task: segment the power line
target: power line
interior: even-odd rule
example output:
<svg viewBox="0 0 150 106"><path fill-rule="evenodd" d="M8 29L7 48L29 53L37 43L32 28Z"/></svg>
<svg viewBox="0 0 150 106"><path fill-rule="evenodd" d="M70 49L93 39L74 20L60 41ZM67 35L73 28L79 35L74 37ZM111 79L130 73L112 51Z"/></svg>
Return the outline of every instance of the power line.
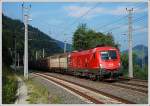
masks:
<svg viewBox="0 0 150 106"><path fill-rule="evenodd" d="M103 32L105 33L109 32L113 30L117 30L121 28L122 28L123 25L120 25L118 26L105 31ZM144 15L140 17L135 19L134 21L133 19L133 23L136 23L142 21L140 20L144 20L144 17L147 15ZM126 26L127 26L128 23L123 24Z"/></svg>
<svg viewBox="0 0 150 106"><path fill-rule="evenodd" d="M132 21L134 22L132 23L136 23L141 21L145 19L143 18L147 15L146 14L142 16ZM105 33L113 30L117 30L121 28L122 28L123 25L119 25L119 26L112 28L104 32ZM128 23L123 24L127 26Z"/></svg>
<svg viewBox="0 0 150 106"><path fill-rule="evenodd" d="M119 22L128 16L126 15L124 16L123 16L115 21L109 23L101 26L97 28L100 29L101 29L107 26L109 26L113 24L115 24ZM133 7L135 8L139 7L141 4L140 5ZM144 6L143 3L142 6ZM135 10L137 10L136 8Z"/></svg>
<svg viewBox="0 0 150 106"><path fill-rule="evenodd" d="M138 31L142 29L147 29L147 26L142 26L144 27L140 28L133 29L133 32L137 31L138 29Z"/></svg>
<svg viewBox="0 0 150 106"><path fill-rule="evenodd" d="M145 26L139 28L133 29L132 33L133 32L137 32L135 31L139 30L137 31L147 28L146 24ZM120 32L119 34L126 34L127 31L122 31L124 32Z"/></svg>
<svg viewBox="0 0 150 106"><path fill-rule="evenodd" d="M112 24L110 23L103 25L97 28L100 29L101 29L107 26L109 26L113 24L115 24L122 20L126 17L128 17L126 16L128 15L124 16L115 21L112 22Z"/></svg>
<svg viewBox="0 0 150 106"><path fill-rule="evenodd" d="M77 19L69 25L68 26L66 29L64 29L63 34L64 32L69 26L70 29L70 25L71 26L77 22L77 21L85 16L91 11L99 5L101 3L96 3L96 5L95 5L89 9Z"/></svg>

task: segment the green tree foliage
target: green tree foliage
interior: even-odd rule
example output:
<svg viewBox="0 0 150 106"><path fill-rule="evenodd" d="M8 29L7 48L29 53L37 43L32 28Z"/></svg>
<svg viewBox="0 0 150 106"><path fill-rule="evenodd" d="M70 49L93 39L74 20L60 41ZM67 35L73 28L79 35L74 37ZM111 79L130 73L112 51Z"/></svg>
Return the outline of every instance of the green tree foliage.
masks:
<svg viewBox="0 0 150 106"><path fill-rule="evenodd" d="M146 63L143 69L136 63L137 54L133 52L133 69L134 77L141 79L143 79L147 80L148 78L148 67ZM121 58L122 66L122 70L125 76L128 76L128 53L122 53Z"/></svg>
<svg viewBox="0 0 150 106"><path fill-rule="evenodd" d="M76 50L84 50L95 47L98 45L107 45L117 47L120 45L115 44L113 36L110 33L106 34L106 35L100 32L97 32L91 29L88 29L86 25L87 24L82 24L80 25L79 25L77 29L74 33L73 38L73 49Z"/></svg>
<svg viewBox="0 0 150 106"><path fill-rule="evenodd" d="M15 39L14 39L16 35L16 43L17 53L21 54L20 55L20 59L23 59L24 49L24 25L21 21L12 19L3 15L2 16L2 20L3 18L2 25L2 29L3 27L2 34L2 39L4 56L3 60L6 63L7 60L10 60L10 56L7 55L11 53L8 53L10 49L13 53L14 47L14 43ZM29 25L28 27L29 33L28 31L29 45L29 60L31 59L35 59L35 51L42 51L43 48L45 48L45 51L47 55L51 55L51 54L63 52L62 48L59 47L55 41L55 40L50 37L44 33L40 31L40 30ZM14 53L13 56L14 58ZM7 63L8 65L8 62Z"/></svg>

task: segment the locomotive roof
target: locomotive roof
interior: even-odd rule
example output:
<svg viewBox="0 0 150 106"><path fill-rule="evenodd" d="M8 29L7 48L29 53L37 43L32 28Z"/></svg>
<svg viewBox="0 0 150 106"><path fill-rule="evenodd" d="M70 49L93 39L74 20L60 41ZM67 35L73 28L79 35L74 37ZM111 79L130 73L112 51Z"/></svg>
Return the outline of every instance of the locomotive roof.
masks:
<svg viewBox="0 0 150 106"><path fill-rule="evenodd" d="M87 50L79 51L75 52L71 52L73 53L71 54L82 53L80 54L85 53L83 54L88 53L94 52L93 53L96 51L100 51L109 50L117 50L117 48L109 46L105 46L103 47L97 47Z"/></svg>

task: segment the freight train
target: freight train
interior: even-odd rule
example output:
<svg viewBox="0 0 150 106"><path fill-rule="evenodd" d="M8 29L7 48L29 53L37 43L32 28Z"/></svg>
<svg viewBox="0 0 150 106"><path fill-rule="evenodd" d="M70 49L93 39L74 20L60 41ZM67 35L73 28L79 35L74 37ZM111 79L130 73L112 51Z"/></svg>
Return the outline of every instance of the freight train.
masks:
<svg viewBox="0 0 150 106"><path fill-rule="evenodd" d="M30 68L38 69L42 70L46 70L52 72L58 72L64 74L71 74L71 75L87 77L94 80L95 79L99 79L97 80L104 79L112 79L117 78L121 75L121 71L120 70L121 66L120 53L118 49L114 47L106 46L102 46L104 47L96 47L88 50L78 51L74 51L70 53L57 54L44 58L40 59L36 61L33 61L29 63Z"/></svg>

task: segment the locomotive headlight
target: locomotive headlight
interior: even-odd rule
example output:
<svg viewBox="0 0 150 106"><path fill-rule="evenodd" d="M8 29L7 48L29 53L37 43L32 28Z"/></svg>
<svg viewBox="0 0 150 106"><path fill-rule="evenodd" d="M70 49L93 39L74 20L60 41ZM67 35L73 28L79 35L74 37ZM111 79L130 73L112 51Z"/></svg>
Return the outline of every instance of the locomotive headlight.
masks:
<svg viewBox="0 0 150 106"><path fill-rule="evenodd" d="M103 66L104 65L100 64L100 67L103 68Z"/></svg>
<svg viewBox="0 0 150 106"><path fill-rule="evenodd" d="M122 64L118 63L119 66Z"/></svg>

